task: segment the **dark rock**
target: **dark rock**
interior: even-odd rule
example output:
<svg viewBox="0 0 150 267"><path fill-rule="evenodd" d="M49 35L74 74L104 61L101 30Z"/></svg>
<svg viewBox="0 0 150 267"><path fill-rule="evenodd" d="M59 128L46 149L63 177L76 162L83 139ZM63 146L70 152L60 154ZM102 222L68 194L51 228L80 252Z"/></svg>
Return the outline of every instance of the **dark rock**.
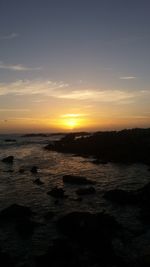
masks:
<svg viewBox="0 0 150 267"><path fill-rule="evenodd" d="M16 142L16 139L5 139L5 142Z"/></svg>
<svg viewBox="0 0 150 267"><path fill-rule="evenodd" d="M98 213L94 214L87 212L72 212L59 219L57 223L57 226L60 232L67 236L70 240L78 245L82 249L86 250L89 258L92 257L96 264L98 262L102 264L103 267L103 262L105 262L106 266L109 261L112 264L115 257L112 244L112 239L115 233L121 228L120 226L113 217L107 214L103 213Z"/></svg>
<svg viewBox="0 0 150 267"><path fill-rule="evenodd" d="M33 182L38 185L43 185L44 183L38 178L34 181Z"/></svg>
<svg viewBox="0 0 150 267"><path fill-rule="evenodd" d="M0 212L0 219L5 221L18 220L20 219L21 220L24 218L30 218L33 214L33 213L29 207L22 206L17 204L12 204L12 205L4 209Z"/></svg>
<svg viewBox="0 0 150 267"><path fill-rule="evenodd" d="M20 168L19 171L19 173L24 173L25 171L25 169L24 168Z"/></svg>
<svg viewBox="0 0 150 267"><path fill-rule="evenodd" d="M63 182L65 183L74 184L81 185L90 184L94 184L94 181L89 180L86 178L81 176L69 175L64 175L63 178Z"/></svg>
<svg viewBox="0 0 150 267"><path fill-rule="evenodd" d="M76 191L77 196L78 195L82 195L95 194L96 192L95 188L93 187L88 187L86 188L81 188L77 190Z"/></svg>
<svg viewBox="0 0 150 267"><path fill-rule="evenodd" d="M44 217L47 221L48 220L52 219L55 215L56 214L52 211L50 211L48 212L44 215Z"/></svg>
<svg viewBox="0 0 150 267"><path fill-rule="evenodd" d="M3 267L15 267L16 266L14 261L11 256L7 253L6 252L2 252L0 248L0 266Z"/></svg>
<svg viewBox="0 0 150 267"><path fill-rule="evenodd" d="M46 193L49 195L50 195L55 198L64 198L65 197L64 192L65 191L61 188L56 187L54 188L50 191Z"/></svg>
<svg viewBox="0 0 150 267"><path fill-rule="evenodd" d="M49 248L47 252L43 255L36 257L35 261L36 263L36 267L78 267L76 266L81 267L80 263L79 262L79 253L77 247L69 240L65 238L58 238L54 240L51 246ZM88 265L84 265L86 266L88 267Z"/></svg>
<svg viewBox="0 0 150 267"><path fill-rule="evenodd" d="M97 164L108 164L108 161L97 159L95 159L91 161L92 163Z"/></svg>
<svg viewBox="0 0 150 267"><path fill-rule="evenodd" d="M33 166L30 171L32 171L30 172L36 174L38 171L38 167L37 166Z"/></svg>
<svg viewBox="0 0 150 267"><path fill-rule="evenodd" d="M7 157L3 159L2 158L2 162L7 163L13 163L14 159L14 157L13 156L9 156Z"/></svg>
<svg viewBox="0 0 150 267"><path fill-rule="evenodd" d="M137 195L136 191L131 192L120 189L116 189L112 190L105 192L104 197L105 198L109 200L117 203L118 204L122 205L133 204L137 204L138 200L139 200L139 196Z"/></svg>
<svg viewBox="0 0 150 267"><path fill-rule="evenodd" d="M31 220L31 219L26 217L22 219L18 221L17 221L16 225L16 229L21 238L26 239L30 237L33 233L36 227L39 226L39 223L36 222Z"/></svg>

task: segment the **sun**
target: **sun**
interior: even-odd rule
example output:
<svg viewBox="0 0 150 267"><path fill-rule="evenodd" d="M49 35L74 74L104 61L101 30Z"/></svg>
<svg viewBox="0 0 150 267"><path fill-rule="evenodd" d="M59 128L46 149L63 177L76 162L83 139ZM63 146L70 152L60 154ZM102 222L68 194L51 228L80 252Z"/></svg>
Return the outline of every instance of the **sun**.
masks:
<svg viewBox="0 0 150 267"><path fill-rule="evenodd" d="M72 130L78 126L78 120L75 118L67 118L66 120L65 118L64 124L66 127L67 128L71 130Z"/></svg>

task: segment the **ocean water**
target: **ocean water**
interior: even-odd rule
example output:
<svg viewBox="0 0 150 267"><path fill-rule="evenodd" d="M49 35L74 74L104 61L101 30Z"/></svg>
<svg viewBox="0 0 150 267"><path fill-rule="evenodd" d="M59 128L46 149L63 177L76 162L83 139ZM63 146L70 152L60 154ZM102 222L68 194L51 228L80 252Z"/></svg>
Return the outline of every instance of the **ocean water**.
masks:
<svg viewBox="0 0 150 267"><path fill-rule="evenodd" d="M14 203L31 207L32 210L36 212L35 219L40 225L33 234L32 239L25 241L15 234L13 230L10 226L6 226L5 229L0 229L0 241L4 249L9 252L23 258L27 255L30 259L31 254L37 255L46 250L52 238L58 236L55 227L55 222L59 216L71 211L85 211L98 212L104 210L114 215L119 222L126 226L129 231L142 229L141 222L137 220L138 210L134 207L124 207L123 209L103 199L103 193L108 190L116 188L131 190L138 189L150 181L150 173L147 166L142 164L134 164L130 165L124 164L116 164L110 163L97 165L93 164L90 158L84 158L69 154L58 153L54 151L48 151L44 149L45 145L54 140L58 140L61 136L45 137L22 137L19 135L0 135L0 210L5 208ZM96 190L96 194L88 196L84 196L82 201L76 201L76 189L80 186L63 184L62 176L66 174L80 175L96 182L94 186ZM57 201L46 193L55 186L62 187L69 198ZM14 156L14 164L4 164L1 160L5 157L10 155ZM56 216L51 221L47 221L43 216L50 211L55 212ZM32 166L38 166L38 174L32 174L30 170ZM38 178L44 183L39 186L33 182ZM5 142L9 138L17 140L15 142ZM24 173L19 172L20 167L24 169ZM126 253L129 253L128 249Z"/></svg>

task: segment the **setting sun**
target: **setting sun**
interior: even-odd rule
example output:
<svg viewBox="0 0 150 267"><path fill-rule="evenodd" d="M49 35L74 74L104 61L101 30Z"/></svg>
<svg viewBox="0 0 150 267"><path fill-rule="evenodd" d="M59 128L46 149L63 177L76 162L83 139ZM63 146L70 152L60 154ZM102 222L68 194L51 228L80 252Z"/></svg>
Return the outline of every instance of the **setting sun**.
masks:
<svg viewBox="0 0 150 267"><path fill-rule="evenodd" d="M70 119L66 119L64 122L64 124L67 128L72 129L74 129L77 125L78 127L78 122L76 118L68 118Z"/></svg>

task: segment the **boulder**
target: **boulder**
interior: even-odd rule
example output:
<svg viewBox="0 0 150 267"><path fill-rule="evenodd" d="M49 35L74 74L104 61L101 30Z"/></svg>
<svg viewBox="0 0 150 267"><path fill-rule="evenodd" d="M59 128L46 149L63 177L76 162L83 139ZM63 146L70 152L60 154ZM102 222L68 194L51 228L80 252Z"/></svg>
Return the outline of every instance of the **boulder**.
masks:
<svg viewBox="0 0 150 267"><path fill-rule="evenodd" d="M113 189L115 190L110 190L106 192L105 191L104 198L106 198L106 199L121 205L133 204L137 204L139 196L137 195L136 190L134 193L134 191L132 192L131 190L131 192L120 189Z"/></svg>
<svg viewBox="0 0 150 267"><path fill-rule="evenodd" d="M117 233L117 231L121 229L120 225L117 223L113 216L102 212L93 214L89 212L73 212L68 214L57 220L57 227L60 232L69 238L73 243L78 244L80 250L84 250L90 259L93 258L94 263L101 263L102 267L105 261L106 267L109 261L112 265L115 256L112 244L112 240L113 236ZM89 266L88 264L83 266Z"/></svg>
<svg viewBox="0 0 150 267"><path fill-rule="evenodd" d="M12 164L14 160L14 157L13 156L9 156L4 158L3 157L2 162L7 163L11 164L10 163Z"/></svg>
<svg viewBox="0 0 150 267"><path fill-rule="evenodd" d="M31 173L36 174L38 171L38 167L36 166L34 166L30 169Z"/></svg>
<svg viewBox="0 0 150 267"><path fill-rule="evenodd" d="M76 190L76 194L79 195L86 195L95 194L96 192L95 188L91 186L91 187L84 188L80 188Z"/></svg>
<svg viewBox="0 0 150 267"><path fill-rule="evenodd" d="M63 178L63 182L65 183L74 184L81 185L90 184L94 184L94 181L89 180L85 177L72 175L64 175Z"/></svg>
<svg viewBox="0 0 150 267"><path fill-rule="evenodd" d="M8 221L8 222L12 220L19 220L19 219L21 220L26 218L30 218L33 214L32 210L29 207L23 206L16 204L12 204L12 205L4 209L0 212L0 220L3 221Z"/></svg>
<svg viewBox="0 0 150 267"><path fill-rule="evenodd" d="M32 182L36 184L39 185L43 185L44 184L38 177L37 179Z"/></svg>
<svg viewBox="0 0 150 267"><path fill-rule="evenodd" d="M55 198L64 198L65 197L64 192L65 191L61 188L55 187L50 191L46 193L49 195L50 195Z"/></svg>

